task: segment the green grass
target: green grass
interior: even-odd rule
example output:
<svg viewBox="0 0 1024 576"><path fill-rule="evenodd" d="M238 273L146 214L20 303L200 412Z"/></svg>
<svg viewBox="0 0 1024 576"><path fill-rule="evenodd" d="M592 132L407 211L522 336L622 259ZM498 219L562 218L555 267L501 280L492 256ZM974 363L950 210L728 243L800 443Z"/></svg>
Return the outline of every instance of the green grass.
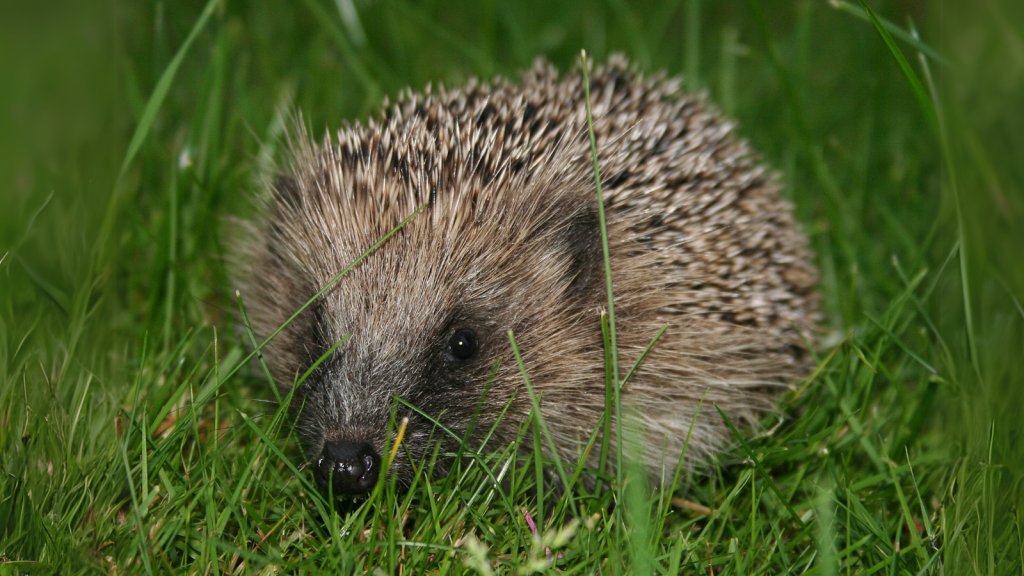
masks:
<svg viewBox="0 0 1024 576"><path fill-rule="evenodd" d="M0 573L450 573L825 574L1020 574L1024 563L1024 255L1024 7L1009 1L917 3L869 2L874 18L855 2L625 2L364 1L68 3L59 10L0 8L0 417ZM629 462L604 494L586 491L576 462L562 462L558 471L574 488L537 501L549 463L502 445L466 459L447 477L432 479L429 458L407 495L385 482L368 503L334 505L315 490L288 425L253 356L224 263L232 216L251 214L261 176L282 158L282 110L300 109L316 133L371 114L384 96L433 81L454 85L471 76L511 75L542 53L564 69L577 63L581 47L597 60L622 50L645 69L687 74L687 87L708 91L779 173L816 250L826 317L816 372L789 391L761 434L747 432L703 474L680 473L674 487L649 488ZM541 419L521 428L523 446L547 443ZM611 451L596 430L592 450Z"/></svg>

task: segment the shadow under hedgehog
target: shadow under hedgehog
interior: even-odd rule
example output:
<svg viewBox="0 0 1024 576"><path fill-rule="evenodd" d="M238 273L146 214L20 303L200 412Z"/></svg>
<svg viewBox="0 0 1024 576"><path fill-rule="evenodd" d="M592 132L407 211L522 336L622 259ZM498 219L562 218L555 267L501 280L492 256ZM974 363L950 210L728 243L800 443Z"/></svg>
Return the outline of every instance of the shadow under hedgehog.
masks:
<svg viewBox="0 0 1024 576"><path fill-rule="evenodd" d="M256 334L267 337L340 272L419 207L424 210L328 290L264 348L265 358L282 393L341 339L348 337L294 392L296 427L319 484L339 496L366 493L380 480L382 458L395 440L388 423L397 396L460 435L479 411L475 447L506 407L489 445L507 447L533 406L507 337L512 330L560 456L574 461L605 411L605 359L600 317L607 305L604 262L586 114L582 69L560 77L550 64L540 61L518 81L468 82L463 88L406 92L365 125L352 125L314 145L299 122L292 135L289 169L271 180L269 202L236 257L245 264L244 290ZM666 322L669 327L622 390L642 422L647 448L635 454L655 477L673 473L692 424L685 465L691 467L725 446L729 430L710 404L719 405L734 423L750 426L772 408L775 392L808 372L806 348L819 312L808 245L773 177L729 123L699 97L682 93L679 79L643 76L620 57L613 57L590 76L593 121L603 185L621 366L631 366ZM433 421L399 404L397 416L410 418L403 443L415 463L432 449ZM415 469L403 454L390 469L402 486L410 484ZM481 404L480 398L497 363L493 383ZM456 441L442 437L448 452L459 448Z"/></svg>

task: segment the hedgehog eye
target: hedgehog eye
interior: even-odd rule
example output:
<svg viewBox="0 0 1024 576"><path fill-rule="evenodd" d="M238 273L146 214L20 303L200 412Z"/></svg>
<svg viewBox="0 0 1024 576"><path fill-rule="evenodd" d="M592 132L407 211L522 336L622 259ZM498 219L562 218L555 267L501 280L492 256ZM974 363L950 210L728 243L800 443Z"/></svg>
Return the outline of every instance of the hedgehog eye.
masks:
<svg viewBox="0 0 1024 576"><path fill-rule="evenodd" d="M449 353L452 358L458 361L465 361L470 359L476 354L478 347L478 340L474 331L467 328L457 330L449 341Z"/></svg>

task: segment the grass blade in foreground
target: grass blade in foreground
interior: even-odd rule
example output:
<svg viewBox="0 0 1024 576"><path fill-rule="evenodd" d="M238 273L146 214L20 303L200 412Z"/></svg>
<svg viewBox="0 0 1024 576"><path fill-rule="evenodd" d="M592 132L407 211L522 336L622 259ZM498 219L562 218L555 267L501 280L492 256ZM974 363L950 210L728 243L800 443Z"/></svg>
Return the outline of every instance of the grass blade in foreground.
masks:
<svg viewBox="0 0 1024 576"><path fill-rule="evenodd" d="M541 430L552 452L552 458L556 466L563 487L570 487L569 481L561 461L562 456L543 417L540 407L540 399L533 387L528 375L512 330L508 330L508 335L512 349L532 403L534 414L534 426ZM567 491L564 496L568 498L575 514L579 514L571 494ZM538 444L533 448L542 454L542 446ZM541 477L537 480L542 482ZM542 523L544 518L540 517Z"/></svg>
<svg viewBox="0 0 1024 576"><path fill-rule="evenodd" d="M616 476L618 484L622 485L622 476L623 460L621 442L622 435L621 424L621 403L618 354L617 343L613 284L604 201L590 99L587 53L584 49L581 53L587 123L594 171L597 199L597 204L607 292L608 317L614 404L617 441L616 446L617 461Z"/></svg>

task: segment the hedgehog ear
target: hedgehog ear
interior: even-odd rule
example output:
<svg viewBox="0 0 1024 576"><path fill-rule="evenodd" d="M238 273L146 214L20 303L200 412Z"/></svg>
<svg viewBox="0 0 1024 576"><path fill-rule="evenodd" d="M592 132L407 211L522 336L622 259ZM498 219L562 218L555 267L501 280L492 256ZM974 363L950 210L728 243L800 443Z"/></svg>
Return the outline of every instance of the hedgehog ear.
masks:
<svg viewBox="0 0 1024 576"><path fill-rule="evenodd" d="M289 174L279 174L273 178L272 189L273 195L275 202L286 206L292 209L296 209L300 208L302 204L301 191L297 179L293 176Z"/></svg>
<svg viewBox="0 0 1024 576"><path fill-rule="evenodd" d="M569 268L566 273L569 283L569 291L574 295L584 295L590 293L600 280L603 260L599 219L596 206L586 203L572 211L558 237L559 248L569 256Z"/></svg>

